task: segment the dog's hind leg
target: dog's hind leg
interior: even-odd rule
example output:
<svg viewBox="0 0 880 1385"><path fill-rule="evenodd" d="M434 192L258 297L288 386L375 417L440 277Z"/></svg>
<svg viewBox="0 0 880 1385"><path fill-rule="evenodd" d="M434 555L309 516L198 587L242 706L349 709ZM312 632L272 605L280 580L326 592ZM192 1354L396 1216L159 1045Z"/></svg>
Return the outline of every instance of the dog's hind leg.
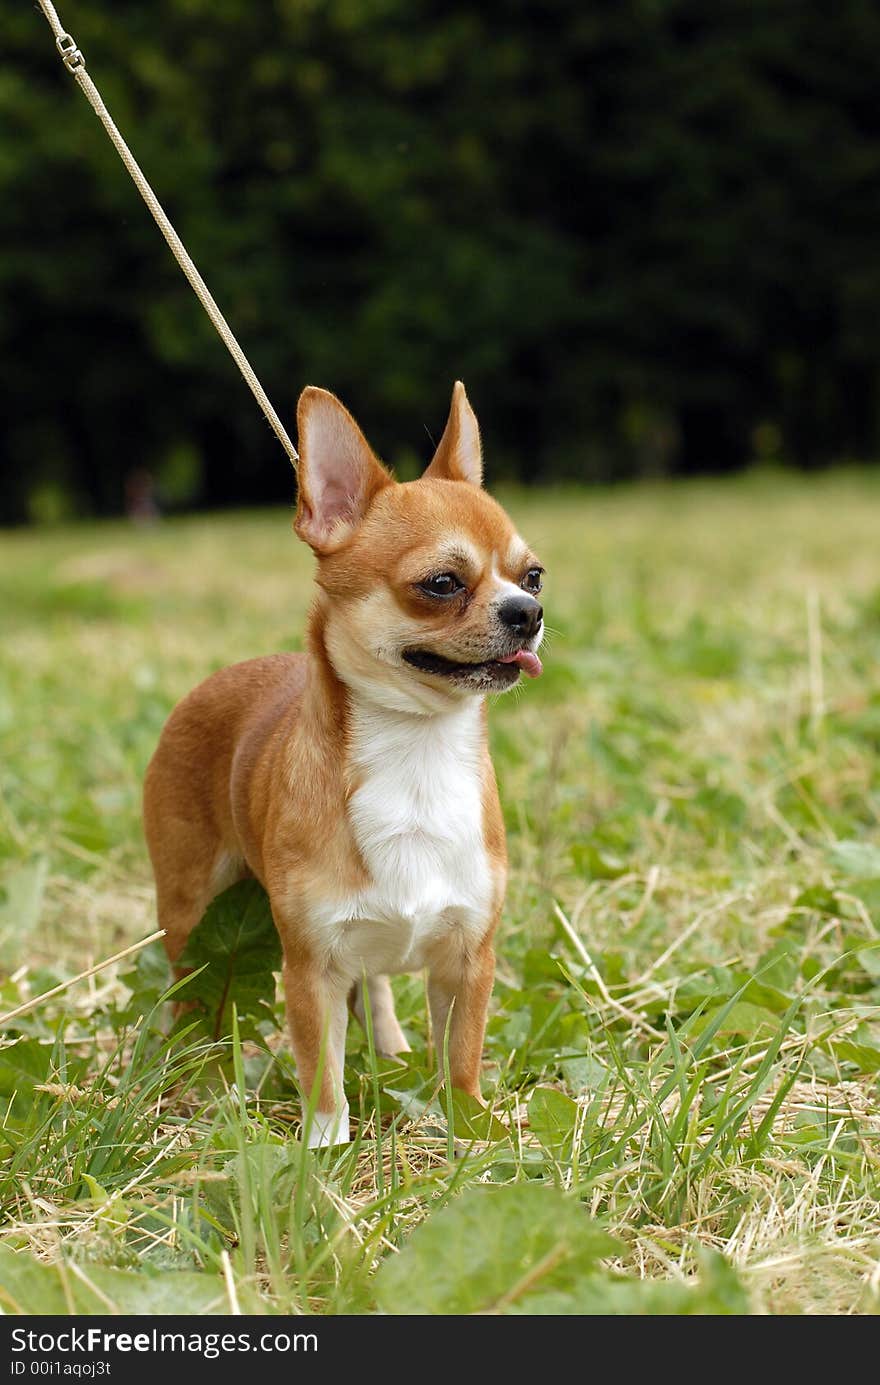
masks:
<svg viewBox="0 0 880 1385"><path fill-rule="evenodd" d="M377 1052L389 1056L410 1051L410 1046L403 1033L396 1015L390 979L387 975L376 975L368 978L367 983L374 1042ZM357 1018L366 1031L366 1017L362 981L353 986L350 998L350 1007Z"/></svg>
<svg viewBox="0 0 880 1385"><path fill-rule="evenodd" d="M144 798L144 829L155 876L158 924L165 931L164 946L178 978L186 971L177 965L189 936L213 898L224 889L248 873L244 862L224 847L216 827L189 794L178 792L173 798L164 784L148 770Z"/></svg>
<svg viewBox="0 0 880 1385"><path fill-rule="evenodd" d="M168 870L166 861L155 867L157 898L157 915L159 927L165 930L164 946L179 978L187 969L177 966L178 959L184 950L190 934L201 919L212 900L226 888L249 874L243 862L233 858L225 851L215 849L206 861L205 856L189 857L185 871L181 862Z"/></svg>

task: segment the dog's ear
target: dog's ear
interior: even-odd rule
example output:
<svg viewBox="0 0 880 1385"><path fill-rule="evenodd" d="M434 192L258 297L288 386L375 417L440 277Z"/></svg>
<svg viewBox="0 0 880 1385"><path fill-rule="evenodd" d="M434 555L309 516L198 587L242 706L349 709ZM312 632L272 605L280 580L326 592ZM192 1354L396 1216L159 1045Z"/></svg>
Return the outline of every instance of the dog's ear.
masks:
<svg viewBox="0 0 880 1385"><path fill-rule="evenodd" d="M364 516L371 502L380 489L392 483L392 478L375 456L354 419L334 395L320 388L309 386L303 390L298 403L297 414L300 457L298 469L298 499L294 530L319 555L333 551L343 542Z"/></svg>
<svg viewBox="0 0 880 1385"><path fill-rule="evenodd" d="M464 481L479 486L482 482L482 452L478 423L461 381L457 381L454 386L449 417L443 434L434 456L424 475L432 478Z"/></svg>

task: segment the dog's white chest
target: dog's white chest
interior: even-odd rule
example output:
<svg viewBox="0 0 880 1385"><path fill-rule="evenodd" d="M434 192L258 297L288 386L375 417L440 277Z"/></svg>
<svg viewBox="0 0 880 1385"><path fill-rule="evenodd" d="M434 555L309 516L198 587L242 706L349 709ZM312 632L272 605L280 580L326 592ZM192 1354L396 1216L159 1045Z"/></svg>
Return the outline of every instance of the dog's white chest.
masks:
<svg viewBox="0 0 880 1385"><path fill-rule="evenodd" d="M349 802L349 822L372 883L366 889L329 905L322 921L336 963L354 974L418 969L427 963L432 947L452 934L462 946L478 940L485 931L491 894L491 876L483 835L482 733L480 704L469 704L446 717L417 717L376 709L355 709L352 728L352 757L357 786Z"/></svg>

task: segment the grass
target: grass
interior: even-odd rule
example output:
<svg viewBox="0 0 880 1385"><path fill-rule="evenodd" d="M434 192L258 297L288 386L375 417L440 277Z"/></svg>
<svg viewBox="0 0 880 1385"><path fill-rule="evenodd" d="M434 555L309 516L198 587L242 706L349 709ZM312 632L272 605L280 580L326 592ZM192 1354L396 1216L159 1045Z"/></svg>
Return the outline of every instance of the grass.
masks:
<svg viewBox="0 0 880 1385"><path fill-rule="evenodd" d="M429 1086L422 977L394 983L414 1054L407 1068L380 1063L354 1025L347 1074L357 1134L351 1148L312 1156L297 1143L299 1107L274 996L270 1015L215 1044L199 1030L169 1036L159 997L168 980L151 949L85 979L6 1024L0 1056L3 1162L0 1168L0 1302L10 1311L468 1312L875 1312L880 1300L880 1010L880 841L876 757L880 739L880 583L876 559L880 477L855 470L808 481L777 475L615 490L502 496L548 567L546 606L552 627L542 679L493 707L492 735L513 864L483 1074L494 1120L452 1106ZM6 1012L151 933L156 917L138 816L141 775L171 705L211 669L264 651L299 648L311 587L311 561L280 512L180 519L143 532L121 524L3 534L0 546L0 1009Z"/></svg>

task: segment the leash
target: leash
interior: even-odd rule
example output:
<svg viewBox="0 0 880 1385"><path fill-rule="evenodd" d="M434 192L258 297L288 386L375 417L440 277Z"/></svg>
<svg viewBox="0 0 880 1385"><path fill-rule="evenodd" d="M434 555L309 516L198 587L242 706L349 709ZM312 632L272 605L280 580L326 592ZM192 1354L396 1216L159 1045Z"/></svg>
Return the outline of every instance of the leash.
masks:
<svg viewBox="0 0 880 1385"><path fill-rule="evenodd" d="M298 461L298 454L241 347L112 118L86 69L85 60L74 39L63 27L51 0L37 0L54 34L57 48L63 62L85 95L102 124L183 272L221 339L224 343L294 467Z"/></svg>

